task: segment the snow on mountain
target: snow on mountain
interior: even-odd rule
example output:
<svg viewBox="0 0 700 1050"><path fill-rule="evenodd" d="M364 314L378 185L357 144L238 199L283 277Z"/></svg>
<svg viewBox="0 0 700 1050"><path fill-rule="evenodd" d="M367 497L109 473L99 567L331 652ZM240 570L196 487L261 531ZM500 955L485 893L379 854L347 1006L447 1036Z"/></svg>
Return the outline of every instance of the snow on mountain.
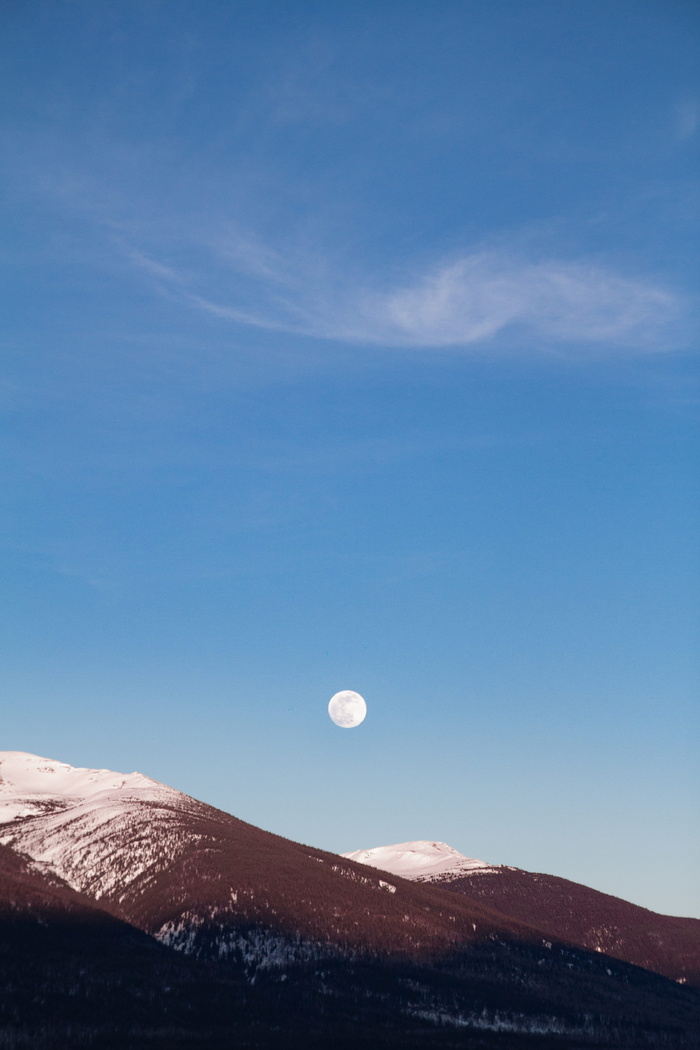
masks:
<svg viewBox="0 0 700 1050"><path fill-rule="evenodd" d="M437 877L441 880L459 877L469 870L491 871L494 867L482 861L467 857L445 843L423 840L419 840L345 853L340 856L414 881L432 881Z"/></svg>
<svg viewBox="0 0 700 1050"><path fill-rule="evenodd" d="M139 875L161 851L168 838L167 818L157 842L146 834L150 806L157 804L173 815L189 803L188 796L139 773L122 774L102 769L75 768L64 763L22 752L0 752L0 843L10 845L31 857L36 863L49 867L76 889L98 900L112 889L120 877L128 883ZM123 847L128 836L132 841L128 867L111 862Z"/></svg>
<svg viewBox="0 0 700 1050"><path fill-rule="evenodd" d="M601 938L601 925L622 927L623 914L598 908L600 894L591 899L584 932L594 930L593 953L580 955L557 940L559 929L575 944L589 945L571 924L571 915L578 920L581 886L556 895L550 879L541 902L537 897L538 878L512 869L491 867L438 842L410 842L338 856L271 834L138 773L122 774L102 769L76 769L64 763L18 752L0 752L0 905L15 913L19 904L40 919L61 911L79 919L94 913L101 930L106 913L188 957L224 964L251 982L262 972L308 983L309 971L325 981L332 970L343 986L359 960L379 960L417 967L430 960L430 977L422 983L419 1001L401 977L396 1009L443 1010L432 974L434 959L458 960L459 974L472 963L482 984L485 972L500 996L504 980L522 996L523 983L534 988L547 965L556 977L555 989L567 987L577 973L598 982L592 1002L599 1003L617 964L597 949L612 950ZM625 944L612 945L618 956L689 982L696 971L694 931L676 919L666 932L651 915L647 942L663 934L665 956L639 945L634 923ZM551 1007L555 1015L563 1001L557 991ZM581 984L570 992L579 1009ZM473 981L463 1002L473 1003Z"/></svg>
<svg viewBox="0 0 700 1050"><path fill-rule="evenodd" d="M585 949L608 955L665 975L676 981L700 986L700 920L660 915L588 887L547 874L533 873L505 865L493 866L466 857L442 842L417 841L342 854L347 858L417 882L431 883L492 907L502 913L538 928L554 940L565 941Z"/></svg>
<svg viewBox="0 0 700 1050"><path fill-rule="evenodd" d="M24 752L6 751L0 753L0 825L21 817L46 811L47 797L53 800L55 809L89 799L98 806L108 804L107 796L114 792L129 794L135 792L173 790L139 773L122 774L103 769L79 768Z"/></svg>
<svg viewBox="0 0 700 1050"><path fill-rule="evenodd" d="M0 752L0 843L31 859L39 873L57 876L105 910L182 952L199 956L236 959L246 966L275 966L311 955L316 958L369 950L410 954L428 950L449 951L480 938L522 935L522 925L477 904L451 896L449 901L429 887L403 883L398 887L371 869L269 833L138 773L125 775L106 770L76 769L63 763L17 752Z"/></svg>

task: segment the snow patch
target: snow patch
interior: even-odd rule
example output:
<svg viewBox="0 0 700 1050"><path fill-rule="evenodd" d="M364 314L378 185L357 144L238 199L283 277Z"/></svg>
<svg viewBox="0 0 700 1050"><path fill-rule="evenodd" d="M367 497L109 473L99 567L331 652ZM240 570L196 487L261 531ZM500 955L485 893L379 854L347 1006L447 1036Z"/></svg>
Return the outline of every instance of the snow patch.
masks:
<svg viewBox="0 0 700 1050"><path fill-rule="evenodd" d="M124 774L102 769L75 768L67 764L22 752L0 752L0 842L14 847L62 877L74 888L89 893L97 899L108 895L118 888L123 891L150 866L159 862L164 850L173 853L182 845L182 813L195 802L178 791L138 773ZM125 866L122 854L127 841L129 845L129 863ZM158 836L153 835L153 821L158 820Z"/></svg>
<svg viewBox="0 0 700 1050"><path fill-rule="evenodd" d="M257 971L286 970L291 966L345 956L352 954L335 946L283 935L260 927L244 929L225 924L212 927L202 916L186 913L179 920L167 922L154 933L155 939L170 948L187 955L211 957L213 948L218 959L236 960L243 964L250 980L254 978Z"/></svg>
<svg viewBox="0 0 700 1050"><path fill-rule="evenodd" d="M137 772L124 774L102 769L79 768L24 752L5 751L0 753L0 800L10 802L14 799L49 795L56 798L85 799L105 791L129 791L153 788L162 788L166 786Z"/></svg>
<svg viewBox="0 0 700 1050"><path fill-rule="evenodd" d="M595 1035L595 1029L588 1017L582 1023L571 1023L555 1016L528 1016L518 1013L484 1009L479 1013L464 1014L451 1012L438 1008L416 1008L406 1011L412 1016L431 1022L436 1025L505 1033L536 1035L559 1035L583 1037Z"/></svg>
<svg viewBox="0 0 700 1050"><path fill-rule="evenodd" d="M423 840L420 840L340 854L345 858L412 880L430 880L437 876L454 878L471 871L480 870L492 870L492 866L482 861L467 857L445 843Z"/></svg>

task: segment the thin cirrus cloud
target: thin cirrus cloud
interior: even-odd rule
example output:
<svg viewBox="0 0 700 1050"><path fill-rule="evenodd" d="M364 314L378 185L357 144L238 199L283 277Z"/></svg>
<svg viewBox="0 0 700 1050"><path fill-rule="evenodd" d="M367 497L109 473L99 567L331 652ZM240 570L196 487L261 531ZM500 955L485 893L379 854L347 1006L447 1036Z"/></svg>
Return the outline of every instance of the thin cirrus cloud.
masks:
<svg viewBox="0 0 700 1050"><path fill-rule="evenodd" d="M229 278L217 267L215 295L208 290L208 280L172 280L171 285L191 306L240 324L327 339L401 348L472 348L509 341L515 345L525 340L551 346L582 344L635 349L643 353L669 348L671 333L683 310L677 294L649 281L621 276L597 264L556 260L532 262L508 251L478 251L449 261L392 288L370 288L367 283L343 282L326 267L306 258L288 263L277 253L250 246L218 255L222 267L232 265ZM163 278L176 273L140 254L139 265ZM221 293L222 286L232 288L231 294Z"/></svg>
<svg viewBox="0 0 700 1050"><path fill-rule="evenodd" d="M673 318L677 309L676 297L669 292L645 282L631 280L590 265L555 261L531 263L496 254L478 253L439 268L412 285L380 296L369 308L377 329L385 331L384 341L419 346L456 346L482 343L508 332L536 335L550 343L645 343Z"/></svg>

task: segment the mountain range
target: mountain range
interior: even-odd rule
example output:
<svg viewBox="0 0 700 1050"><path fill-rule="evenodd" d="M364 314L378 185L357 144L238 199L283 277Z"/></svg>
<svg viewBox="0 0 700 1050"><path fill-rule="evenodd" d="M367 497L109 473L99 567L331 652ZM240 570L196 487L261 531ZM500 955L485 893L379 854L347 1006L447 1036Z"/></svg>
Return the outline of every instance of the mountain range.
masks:
<svg viewBox="0 0 700 1050"><path fill-rule="evenodd" d="M415 843L339 856L274 835L142 775L81 768L19 752L1 752L0 761L0 971L6 991L0 1003L0 1047L100 1047L111 1048L348 1047L359 1039L378 1047L695 1047L700 1039L699 921L663 917L567 881L473 861L441 843Z"/></svg>
<svg viewBox="0 0 700 1050"><path fill-rule="evenodd" d="M505 914L537 927L550 937L623 960L667 976L682 984L689 983L700 987L700 919L666 916L560 877L525 871L515 867L489 864L466 857L443 842L415 841L344 854L348 858L408 879L439 886L490 906Z"/></svg>

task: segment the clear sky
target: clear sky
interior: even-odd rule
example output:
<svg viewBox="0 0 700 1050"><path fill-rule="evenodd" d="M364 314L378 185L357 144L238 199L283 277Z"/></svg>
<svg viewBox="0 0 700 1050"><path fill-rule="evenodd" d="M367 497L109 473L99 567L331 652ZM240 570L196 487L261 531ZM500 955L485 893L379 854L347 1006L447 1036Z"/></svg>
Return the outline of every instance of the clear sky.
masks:
<svg viewBox="0 0 700 1050"><path fill-rule="evenodd" d="M269 830L337 852L423 838L443 840L472 857L565 876L661 911L700 916L698 670L697 281L700 11L685 0L353 0L345 3L275 0L5 0L0 17L3 159L2 749L26 750L79 765L142 771ZM346 688L367 698L368 718L355 730L338 729L327 717L328 698Z"/></svg>

